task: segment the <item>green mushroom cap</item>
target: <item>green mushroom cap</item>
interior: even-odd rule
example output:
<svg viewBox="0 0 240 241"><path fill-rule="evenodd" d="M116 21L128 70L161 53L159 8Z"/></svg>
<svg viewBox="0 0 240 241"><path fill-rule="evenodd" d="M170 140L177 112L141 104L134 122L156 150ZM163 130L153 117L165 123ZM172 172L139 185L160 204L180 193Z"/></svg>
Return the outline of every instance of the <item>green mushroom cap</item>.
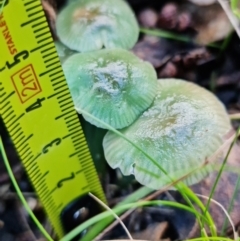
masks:
<svg viewBox="0 0 240 241"><path fill-rule="evenodd" d="M164 80L158 80L158 91L154 101L150 108L143 113L132 125L120 131L124 135L155 160L168 174L173 180L177 180L199 167L210 157L216 152L223 142L223 137L231 128L230 119L222 103L210 92L192 83L181 80L173 79L166 79ZM104 139L103 144L105 156L107 161L112 168L119 168L124 175L134 174L137 181L153 189L159 189L172 182L160 169L157 165L147 158L144 154L131 144L116 134L109 130ZM197 183L205 177L213 167L214 161L188 176L184 181L188 186ZM217 155L216 160L220 157Z"/></svg>
<svg viewBox="0 0 240 241"><path fill-rule="evenodd" d="M105 49L92 52L76 54L68 58L63 65L63 68L67 81L76 108L81 114L81 109L86 111L102 121L117 129L120 129L129 125L145 110L150 106L154 99L157 88L157 77L154 68L147 62L142 61L129 51L118 49L110 50ZM83 114L84 118L91 123L99 127L105 128L106 127L93 119Z"/></svg>
<svg viewBox="0 0 240 241"><path fill-rule="evenodd" d="M77 53L77 52L70 49L63 44L59 41L55 41L54 43L59 57L61 64L62 64L71 56L76 53Z"/></svg>
<svg viewBox="0 0 240 241"><path fill-rule="evenodd" d="M58 14L56 22L56 29L59 39L68 47L79 52L84 52L102 49L103 47L108 48L118 48L129 49L133 47L138 38L139 32L139 28L134 14L126 2L122 0L76 0L67 4L67 6Z"/></svg>

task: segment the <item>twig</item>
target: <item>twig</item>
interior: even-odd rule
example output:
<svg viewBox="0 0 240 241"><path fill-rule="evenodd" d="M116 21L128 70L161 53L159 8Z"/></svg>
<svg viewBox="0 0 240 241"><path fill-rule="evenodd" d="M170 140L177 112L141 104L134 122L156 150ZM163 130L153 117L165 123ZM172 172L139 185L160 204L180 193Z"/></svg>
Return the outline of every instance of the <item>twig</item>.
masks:
<svg viewBox="0 0 240 241"><path fill-rule="evenodd" d="M212 202L221 208L225 214L229 221L232 227L234 235L234 240L237 241L238 239L238 234L235 229L234 224L230 216L226 210L220 203L213 199L210 199L211 203ZM198 196L204 199L208 200L210 198L206 196L205 195L197 194L196 194Z"/></svg>
<svg viewBox="0 0 240 241"><path fill-rule="evenodd" d="M240 113L235 113L237 114L229 114L230 119L233 120L240 120Z"/></svg>
<svg viewBox="0 0 240 241"><path fill-rule="evenodd" d="M133 239L130 233L127 228L122 221L111 208L110 208L98 198L96 196L89 192L89 196L90 196L101 205L106 209L112 213L113 215L118 221L122 226L130 240L134 240Z"/></svg>
<svg viewBox="0 0 240 241"><path fill-rule="evenodd" d="M240 39L240 30L238 26L239 24L239 22L237 18L232 12L232 11L228 2L224 0L218 0L219 3L222 7L230 21L238 36Z"/></svg>

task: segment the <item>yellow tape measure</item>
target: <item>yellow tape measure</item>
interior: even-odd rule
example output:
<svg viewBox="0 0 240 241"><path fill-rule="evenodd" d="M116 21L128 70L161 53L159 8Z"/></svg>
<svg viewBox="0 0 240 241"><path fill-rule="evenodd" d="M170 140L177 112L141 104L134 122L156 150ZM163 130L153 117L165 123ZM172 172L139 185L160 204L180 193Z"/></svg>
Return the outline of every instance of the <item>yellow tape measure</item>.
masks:
<svg viewBox="0 0 240 241"><path fill-rule="evenodd" d="M76 113L55 47L42 7L40 0L11 0L5 2L3 12L0 16L0 112L9 133L22 162L56 232L60 238L64 235L64 231L60 216L63 210L78 197L91 191L105 202L104 194L101 187Z"/></svg>

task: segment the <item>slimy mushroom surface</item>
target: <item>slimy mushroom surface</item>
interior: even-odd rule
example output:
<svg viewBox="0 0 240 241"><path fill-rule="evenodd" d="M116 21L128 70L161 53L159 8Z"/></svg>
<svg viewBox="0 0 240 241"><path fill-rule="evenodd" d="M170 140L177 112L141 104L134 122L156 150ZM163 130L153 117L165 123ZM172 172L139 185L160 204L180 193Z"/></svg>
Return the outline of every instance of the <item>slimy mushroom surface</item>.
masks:
<svg viewBox="0 0 240 241"><path fill-rule="evenodd" d="M124 128L132 123L150 106L154 99L157 89L157 78L155 70L150 63L142 61L129 51L120 49L109 50L105 49L97 51L85 53L78 53L68 58L63 64L63 68L70 91L76 108L81 114L81 109L86 111L95 117L117 129ZM92 124L102 128L106 128L105 126L93 119L83 114L83 117Z"/></svg>
<svg viewBox="0 0 240 241"><path fill-rule="evenodd" d="M132 48L137 41L139 33L139 29L137 21L134 14L126 2L122 0L75 0L68 3L57 16L56 27L57 35L62 42L71 49L82 52L97 50L104 48L119 48L128 49Z"/></svg>
<svg viewBox="0 0 240 241"><path fill-rule="evenodd" d="M187 81L172 79L158 80L158 87L157 94L153 103L132 125L121 130L122 135L123 134L143 150L157 162L168 174L175 181L204 164L207 159L213 155L223 142L223 137L231 128L230 120L224 107L220 101L210 92L205 89ZM141 152L128 142L111 131L109 131L104 138L103 144L105 156L107 161L112 168L119 168L124 175L134 174L137 181L144 185L154 189L159 189L172 182L162 171ZM200 181L208 174L211 169L212 164L208 164L202 169L188 176L184 181L187 185L191 185Z"/></svg>

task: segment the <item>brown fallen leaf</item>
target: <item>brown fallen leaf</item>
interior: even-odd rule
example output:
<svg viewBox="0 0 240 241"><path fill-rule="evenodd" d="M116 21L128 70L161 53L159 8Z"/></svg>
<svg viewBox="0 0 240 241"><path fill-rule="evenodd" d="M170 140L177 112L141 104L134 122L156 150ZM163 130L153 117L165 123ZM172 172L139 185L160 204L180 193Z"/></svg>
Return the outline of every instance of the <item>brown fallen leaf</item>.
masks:
<svg viewBox="0 0 240 241"><path fill-rule="evenodd" d="M214 194L213 199L220 203L228 211L232 199L239 174L232 171L236 170L240 170L240 145L238 144L233 147L233 148L228 159L226 169L223 173L217 185L216 190ZM191 188L195 193L200 194L205 196L209 196L213 185L215 181L217 176L217 172L214 172L209 176L199 183L192 186ZM216 226L218 233L220 233L223 227L224 221L226 217L223 211L217 206L215 204L211 203L209 212L212 216ZM240 215L239 217L240 209L240 192L237 190L236 196L233 202L232 210L229 213L234 225L237 225L240 221ZM188 238L195 237L199 233L199 229L195 229L197 230L193 233L189 234ZM228 219L227 221L227 229L231 228ZM206 204L206 199L201 201Z"/></svg>
<svg viewBox="0 0 240 241"><path fill-rule="evenodd" d="M162 239L164 235L165 234L168 227L168 222L163 222L159 223L155 223L151 224L145 229L141 231L135 233L131 233L132 237L137 240L140 239L155 241L159 241L161 240L163 241L163 239ZM124 238L126 237L122 237L120 238ZM166 239L165 241L167 241Z"/></svg>

